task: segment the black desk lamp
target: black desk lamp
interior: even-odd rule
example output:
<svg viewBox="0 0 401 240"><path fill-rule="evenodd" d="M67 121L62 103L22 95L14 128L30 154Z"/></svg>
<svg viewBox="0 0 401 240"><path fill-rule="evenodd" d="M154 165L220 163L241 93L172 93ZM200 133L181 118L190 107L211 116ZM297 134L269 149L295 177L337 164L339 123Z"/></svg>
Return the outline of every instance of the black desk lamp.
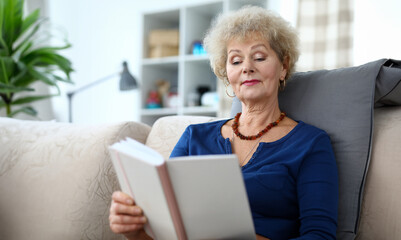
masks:
<svg viewBox="0 0 401 240"><path fill-rule="evenodd" d="M123 63L123 70L121 74L119 85L120 92L121 91L125 91L134 89L138 88L138 85L136 80L130 73L127 66L127 62L125 60ZM93 87L114 77L118 75L120 73L116 73L97 80L81 87L75 90L71 91L67 93L69 105L69 122L72 122L72 97L77 93Z"/></svg>

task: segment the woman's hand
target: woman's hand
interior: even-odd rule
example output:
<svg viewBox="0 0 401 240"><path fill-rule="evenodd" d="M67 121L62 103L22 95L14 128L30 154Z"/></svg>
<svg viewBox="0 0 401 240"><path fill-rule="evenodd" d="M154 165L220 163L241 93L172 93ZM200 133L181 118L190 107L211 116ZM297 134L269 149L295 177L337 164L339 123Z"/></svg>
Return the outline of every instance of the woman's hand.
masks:
<svg viewBox="0 0 401 240"><path fill-rule="evenodd" d="M144 215L142 210L139 206L135 205L135 201L129 196L122 192L118 191L113 193L112 197L112 201L110 209L109 221L111 230L115 233L122 234L129 239L150 239L143 229L144 225L147 221L146 217Z"/></svg>
<svg viewBox="0 0 401 240"><path fill-rule="evenodd" d="M122 234L128 239L151 239L146 233L143 228L147 220L143 213L142 209L139 206L135 205L135 201L128 195L119 191L117 191L112 194L112 201L110 209L109 221L111 230L115 233ZM257 240L269 240L269 239L259 235L256 235Z"/></svg>

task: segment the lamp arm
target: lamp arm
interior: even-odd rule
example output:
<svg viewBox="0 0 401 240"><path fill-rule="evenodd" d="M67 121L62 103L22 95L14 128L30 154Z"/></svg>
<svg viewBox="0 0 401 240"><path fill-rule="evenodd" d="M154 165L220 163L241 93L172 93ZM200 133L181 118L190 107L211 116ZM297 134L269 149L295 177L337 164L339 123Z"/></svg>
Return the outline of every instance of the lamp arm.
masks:
<svg viewBox="0 0 401 240"><path fill-rule="evenodd" d="M114 74L107 76L97 80L85 85L81 86L81 87L67 93L67 95L71 95L72 96L77 93L80 92L97 85L119 75L119 73L114 73Z"/></svg>
<svg viewBox="0 0 401 240"><path fill-rule="evenodd" d="M71 124L72 120L72 97L77 93L81 92L85 90L93 87L110 79L119 75L119 73L114 73L114 74L104 77L88 84L84 85L83 86L72 91L67 92L68 99L69 117L69 121Z"/></svg>

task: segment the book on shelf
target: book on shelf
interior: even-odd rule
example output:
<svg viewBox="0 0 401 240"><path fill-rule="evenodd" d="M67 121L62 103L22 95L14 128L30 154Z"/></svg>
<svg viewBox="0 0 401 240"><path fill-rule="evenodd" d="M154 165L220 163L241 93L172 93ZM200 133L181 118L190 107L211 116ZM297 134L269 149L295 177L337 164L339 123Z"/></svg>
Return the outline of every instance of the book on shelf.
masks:
<svg viewBox="0 0 401 240"><path fill-rule="evenodd" d="M111 157L122 191L128 194L135 199L136 204L142 208L149 223L144 227L148 234L157 239L256 239L250 208L242 175L236 155L207 155L171 158L166 161L158 152L132 139L128 139L118 142L109 147Z"/></svg>

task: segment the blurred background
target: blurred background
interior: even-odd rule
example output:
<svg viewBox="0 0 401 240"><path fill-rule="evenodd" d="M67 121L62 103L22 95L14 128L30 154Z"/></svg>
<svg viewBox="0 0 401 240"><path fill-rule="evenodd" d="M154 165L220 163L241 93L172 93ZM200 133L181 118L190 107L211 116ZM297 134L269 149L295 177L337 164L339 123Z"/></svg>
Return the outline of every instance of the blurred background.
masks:
<svg viewBox="0 0 401 240"><path fill-rule="evenodd" d="M205 0L112 0L26 0L26 7L27 13L40 7L42 16L50 18L51 26L61 36L67 38L73 47L61 52L72 61L74 71L71 76L74 85L66 84L60 84L61 95L53 98L35 103L35 107L39 113L36 119L67 122L69 118L67 92L72 91L111 74L122 71L122 61L127 61L130 72L139 83L139 87L143 86L141 75L141 62L143 57L144 39L144 14L153 13L216 2ZM266 7L278 12L301 32L301 40L305 41L297 70L302 71L324 68L333 68L359 65L374 60L385 58L401 59L401 19L399 11L401 7L401 1L393 0L319 0L314 1L292 0L266 0ZM140 88L128 91L119 91L119 77L115 76L108 80L74 96L72 104L74 123L102 123L128 120L135 121L141 121L141 105L145 98L141 94ZM325 2L328 13L333 9L340 12L337 16L345 16L347 23L343 26L341 22L337 25L337 35L341 35L336 44L343 46L323 56L316 55L312 56L307 53L308 46L316 50L318 45L306 42L312 40L310 35L315 35L319 38L319 29L309 29L308 14L316 14L316 2ZM54 91L38 84L38 91L45 92ZM326 59L339 59L340 62L331 62ZM330 42L325 37L319 41ZM330 33L333 29L327 28L325 31ZM351 32L342 36L342 31ZM26 118L22 115L16 118ZM256 1L250 0L251 4Z"/></svg>

